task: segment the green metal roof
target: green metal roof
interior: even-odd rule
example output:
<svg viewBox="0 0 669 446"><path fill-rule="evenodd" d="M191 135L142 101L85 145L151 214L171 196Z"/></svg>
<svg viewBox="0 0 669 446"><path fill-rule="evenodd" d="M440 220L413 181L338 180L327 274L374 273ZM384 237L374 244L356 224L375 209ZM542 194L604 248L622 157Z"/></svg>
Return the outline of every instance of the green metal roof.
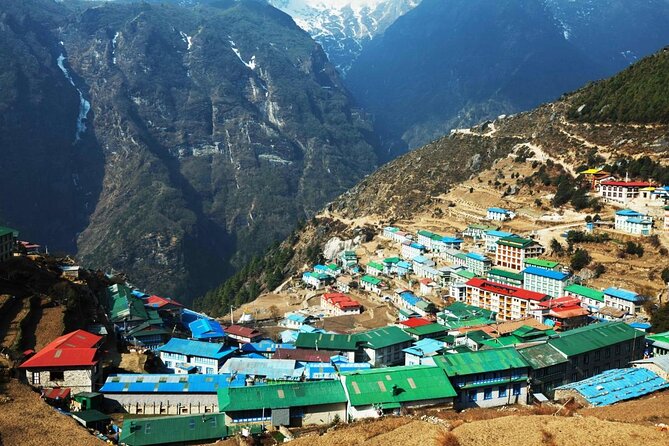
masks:
<svg viewBox="0 0 669 446"><path fill-rule="evenodd" d="M481 350L469 353L463 353L434 357L436 364L444 370L446 374L450 377L483 373L528 367L528 363L523 358L514 348L500 348L502 349Z"/></svg>
<svg viewBox="0 0 669 446"><path fill-rule="evenodd" d="M329 404L346 402L347 400L342 383L337 380L332 381L321 381L240 387L229 387L218 390L219 410L223 412L262 409L271 409Z"/></svg>
<svg viewBox="0 0 669 446"><path fill-rule="evenodd" d="M563 354L548 343L544 343L520 349L518 351L521 355L530 365L534 369L541 369L568 362L568 359Z"/></svg>
<svg viewBox="0 0 669 446"><path fill-rule="evenodd" d="M414 341L414 339L397 326L388 326L357 334L358 341L364 342L365 346L374 349L384 348L389 346Z"/></svg>
<svg viewBox="0 0 669 446"><path fill-rule="evenodd" d="M384 267L382 264L375 262L369 262L367 266L374 269L381 271L383 271Z"/></svg>
<svg viewBox="0 0 669 446"><path fill-rule="evenodd" d="M525 248L530 246L535 243L533 240L525 238L515 236L506 237L501 239L497 241L497 244L513 247L520 248Z"/></svg>
<svg viewBox="0 0 669 446"><path fill-rule="evenodd" d="M490 339L485 339L481 340L480 344L487 347L492 348L508 347L524 342L519 338L512 335L504 336L498 338Z"/></svg>
<svg viewBox="0 0 669 446"><path fill-rule="evenodd" d="M406 328L405 327L404 331L410 334L417 336L426 336L438 334L443 334L447 333L448 329L444 326L436 323L432 323L416 327Z"/></svg>
<svg viewBox="0 0 669 446"><path fill-rule="evenodd" d="M562 333L560 337L547 341L554 347L567 356L572 356L595 350L633 339L638 338L645 338L644 334L623 322L607 322L605 323L598 323L575 329Z"/></svg>
<svg viewBox="0 0 669 446"><path fill-rule="evenodd" d="M500 228L497 226L492 226L480 224L470 224L468 227L468 228L484 230L497 230Z"/></svg>
<svg viewBox="0 0 669 446"><path fill-rule="evenodd" d="M488 279L491 276L496 276L521 282L523 281L523 275L515 272L494 268L488 271Z"/></svg>
<svg viewBox="0 0 669 446"><path fill-rule="evenodd" d="M669 343L669 331L664 332L650 335L648 335L645 337L649 340L662 342Z"/></svg>
<svg viewBox="0 0 669 446"><path fill-rule="evenodd" d="M114 298L110 314L111 321L114 322L125 320L127 321L132 320L148 320L150 319L146 309L142 301L138 298L121 294Z"/></svg>
<svg viewBox="0 0 669 446"><path fill-rule="evenodd" d="M398 257L390 257L383 260L384 263L398 263L402 260Z"/></svg>
<svg viewBox="0 0 669 446"><path fill-rule="evenodd" d="M445 321L444 326L451 330L457 329L465 327L469 327L481 325L489 325L495 323L494 319L483 317L477 317L477 318L462 320L451 320Z"/></svg>
<svg viewBox="0 0 669 446"><path fill-rule="evenodd" d="M471 279L476 277L476 274L466 269L465 269L454 272L456 275L467 279Z"/></svg>
<svg viewBox="0 0 669 446"><path fill-rule="evenodd" d="M339 351L357 351L358 343L357 335L351 334L310 333L299 333L295 343L296 348L302 348L317 349Z"/></svg>
<svg viewBox="0 0 669 446"><path fill-rule="evenodd" d="M4 236L8 234L12 234L14 237L18 237L19 233L20 232L16 230L8 227L0 226L0 236Z"/></svg>
<svg viewBox="0 0 669 446"><path fill-rule="evenodd" d="M489 310L466 304L466 303L457 301L453 303L444 309L445 310L437 315L440 318L446 321L454 321L478 318L486 318L494 321L495 317L495 313ZM447 310L451 314L446 314Z"/></svg>
<svg viewBox="0 0 669 446"><path fill-rule="evenodd" d="M600 291L584 286L576 284L573 284L565 287L565 292L570 292L574 294L595 300L602 302L604 302L604 293Z"/></svg>
<svg viewBox="0 0 669 446"><path fill-rule="evenodd" d="M456 396L457 394L443 371L439 367L419 366L399 367L372 369L351 373L343 374L351 406L356 406L376 404L388 404L444 398L451 398Z"/></svg>
<svg viewBox="0 0 669 446"><path fill-rule="evenodd" d="M382 280L371 276L366 275L362 277L361 280L363 282L369 283L373 285L378 285L382 283Z"/></svg>
<svg viewBox="0 0 669 446"><path fill-rule="evenodd" d="M558 262L536 258L529 258L524 260L524 264L527 265L545 268L553 269L559 266L561 264Z"/></svg>
<svg viewBox="0 0 669 446"><path fill-rule="evenodd" d="M176 443L198 442L223 438L228 436L228 429L225 424L225 414L219 413L207 413L209 414L140 418L128 418L124 420L119 441L130 446L158 445Z"/></svg>

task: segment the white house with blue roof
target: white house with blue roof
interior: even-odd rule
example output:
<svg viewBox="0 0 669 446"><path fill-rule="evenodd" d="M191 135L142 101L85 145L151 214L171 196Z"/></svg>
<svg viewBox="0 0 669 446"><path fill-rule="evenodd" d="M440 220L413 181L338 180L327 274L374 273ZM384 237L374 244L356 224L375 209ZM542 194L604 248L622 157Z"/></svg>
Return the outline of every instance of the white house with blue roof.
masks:
<svg viewBox="0 0 669 446"><path fill-rule="evenodd" d="M426 247L419 243L408 241L404 241L401 246L401 256L405 259L412 259L417 256L421 255L426 252Z"/></svg>
<svg viewBox="0 0 669 446"><path fill-rule="evenodd" d="M278 325L282 327L293 329L298 329L304 325L311 323L312 319L310 316L297 313L289 312L284 315L284 319L280 321Z"/></svg>
<svg viewBox="0 0 669 446"><path fill-rule="evenodd" d="M637 293L632 291L614 287L609 287L603 291L604 295L604 302L605 306L625 311L629 315L634 315L641 310L641 305L643 301L643 297Z"/></svg>
<svg viewBox="0 0 669 446"><path fill-rule="evenodd" d="M535 292L548 295L554 298L565 296L565 287L569 286L573 281L572 274L559 271L549 270L533 266L525 268L522 272L523 276L523 288Z"/></svg>
<svg viewBox="0 0 669 446"><path fill-rule="evenodd" d="M496 230L489 230L485 232L483 237L485 244L485 248L486 252L496 252L497 248L497 241L503 238L513 236L514 234L508 232Z"/></svg>
<svg viewBox="0 0 669 446"><path fill-rule="evenodd" d="M442 341L429 338L425 338L416 342L410 347L404 349L405 357L405 366L422 365L436 365L433 358L434 356L442 354L446 347L446 344Z"/></svg>
<svg viewBox="0 0 669 446"><path fill-rule="evenodd" d="M630 209L625 209L616 212L615 219L615 229L624 232L635 235L639 235L646 236L651 235L653 223L652 217Z"/></svg>
<svg viewBox="0 0 669 446"><path fill-rule="evenodd" d="M162 362L169 371L178 374L202 373L205 374L217 374L220 368L228 358L232 357L237 350L218 343L196 341L176 338L172 338L168 343L158 348L159 355Z"/></svg>
<svg viewBox="0 0 669 446"><path fill-rule="evenodd" d="M488 258L481 254L473 252L468 252L470 253L465 254L465 267L469 270L480 276L485 276L492 267L492 260Z"/></svg>
<svg viewBox="0 0 669 446"><path fill-rule="evenodd" d="M504 221L509 220L515 218L515 213L509 210L497 207L492 207L487 209L486 219L494 221Z"/></svg>

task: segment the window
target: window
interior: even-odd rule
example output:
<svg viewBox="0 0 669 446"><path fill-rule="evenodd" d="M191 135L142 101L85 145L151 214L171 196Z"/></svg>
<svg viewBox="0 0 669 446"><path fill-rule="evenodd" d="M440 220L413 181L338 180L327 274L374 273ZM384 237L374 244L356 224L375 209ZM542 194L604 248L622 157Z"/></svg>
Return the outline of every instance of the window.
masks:
<svg viewBox="0 0 669 446"><path fill-rule="evenodd" d="M40 383L40 373L38 372L33 372L32 377L32 381L34 385L39 385Z"/></svg>
<svg viewBox="0 0 669 446"><path fill-rule="evenodd" d="M470 402L474 402L477 401L477 391L475 390L470 390L468 394L468 398Z"/></svg>
<svg viewBox="0 0 669 446"><path fill-rule="evenodd" d="M583 364L588 364L589 362L589 355L587 354L583 356Z"/></svg>
<svg viewBox="0 0 669 446"><path fill-rule="evenodd" d="M193 430L194 428L195 430L195 419L193 418L192 417L189 421L189 429Z"/></svg>
<svg viewBox="0 0 669 446"><path fill-rule="evenodd" d="M64 372L62 371L51 371L49 375L49 380L52 381L63 381L64 379Z"/></svg>
<svg viewBox="0 0 669 446"><path fill-rule="evenodd" d="M620 354L621 350L621 348L620 344L619 344L615 346L615 352L616 354Z"/></svg>
<svg viewBox="0 0 669 446"><path fill-rule="evenodd" d="M507 387L505 386L500 386L498 389L498 396L499 398L503 398L507 396Z"/></svg>
<svg viewBox="0 0 669 446"><path fill-rule="evenodd" d="M611 351L609 346L605 351L605 358L610 358L611 354Z"/></svg>
<svg viewBox="0 0 669 446"><path fill-rule="evenodd" d="M519 396L521 393L521 384L519 383L514 383L513 385L513 389L512 394L515 396Z"/></svg>
<svg viewBox="0 0 669 446"><path fill-rule="evenodd" d="M491 400L492 398L492 392L493 394L492 388L485 388L484 391L484 400Z"/></svg>
<svg viewBox="0 0 669 446"><path fill-rule="evenodd" d="M147 422L145 425L144 432L147 436L148 435L151 433L151 424Z"/></svg>

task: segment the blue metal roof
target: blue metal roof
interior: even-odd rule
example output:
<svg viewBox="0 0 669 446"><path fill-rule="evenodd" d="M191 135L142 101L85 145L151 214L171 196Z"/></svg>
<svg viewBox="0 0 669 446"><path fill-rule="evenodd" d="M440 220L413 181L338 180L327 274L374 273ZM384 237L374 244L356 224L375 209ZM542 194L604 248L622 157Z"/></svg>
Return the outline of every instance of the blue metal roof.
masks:
<svg viewBox="0 0 669 446"><path fill-rule="evenodd" d="M205 319L212 320L207 315L190 310L191 309L184 308L182 311L182 322L185 324L189 324L194 321L198 319Z"/></svg>
<svg viewBox="0 0 669 446"><path fill-rule="evenodd" d="M562 272L550 270L545 269L532 266L525 268L522 272L523 274L527 274L539 276L561 281L563 281L570 277L570 274Z"/></svg>
<svg viewBox="0 0 669 446"><path fill-rule="evenodd" d="M424 263L428 261L429 260L427 257L420 255L413 258L413 261L419 263Z"/></svg>
<svg viewBox="0 0 669 446"><path fill-rule="evenodd" d="M191 332L194 339L202 339L219 338L225 336L224 330L220 323L212 319L198 318L188 324Z"/></svg>
<svg viewBox="0 0 669 446"><path fill-rule="evenodd" d="M400 297L408 304L412 306L416 305L421 299L416 296L411 292L410 291L407 291L400 293Z"/></svg>
<svg viewBox="0 0 669 446"><path fill-rule="evenodd" d="M273 380L299 380L303 374L304 370L304 365L294 360L276 359L271 360L267 359L233 358L225 363L221 368L221 373L235 373L259 376L263 376Z"/></svg>
<svg viewBox="0 0 669 446"><path fill-rule="evenodd" d="M511 211L502 208L496 207L490 207L489 209L488 207L488 212L499 213L507 214Z"/></svg>
<svg viewBox="0 0 669 446"><path fill-rule="evenodd" d="M613 369L579 382L568 384L555 389L571 389L577 391L591 404L595 406L605 406L621 401L639 397L669 387L669 383L648 369L642 368L627 368L623 369Z"/></svg>
<svg viewBox="0 0 669 446"><path fill-rule="evenodd" d="M629 209L624 209L626 210L621 210L616 212L616 215L622 216L635 217L639 216L643 216L644 215L636 211Z"/></svg>
<svg viewBox="0 0 669 446"><path fill-rule="evenodd" d="M275 352L277 348L288 349L295 349L294 344L290 343L276 343L270 340L264 340L254 343L248 343L243 345L241 350L244 352L248 352L271 353Z"/></svg>
<svg viewBox="0 0 669 446"><path fill-rule="evenodd" d="M493 230L489 230L484 233L486 234L494 237L498 237L501 238L513 236L514 234L503 231Z"/></svg>
<svg viewBox="0 0 669 446"><path fill-rule="evenodd" d="M425 338L416 342L410 347L403 350L406 353L416 356L422 357L428 354L436 353L444 348L444 344L443 342L428 338Z"/></svg>
<svg viewBox="0 0 669 446"><path fill-rule="evenodd" d="M637 302L642 298L638 294L632 291L627 290L613 287L609 287L603 291L604 294L627 301L632 302Z"/></svg>
<svg viewBox="0 0 669 446"><path fill-rule="evenodd" d="M425 246L421 244L414 242L409 245L413 248L419 249L422 250L426 249L425 248Z"/></svg>
<svg viewBox="0 0 669 446"><path fill-rule="evenodd" d="M295 313L290 313L284 317L287 319L298 323L303 323L307 320L307 316Z"/></svg>
<svg viewBox="0 0 669 446"><path fill-rule="evenodd" d="M405 261L401 261L397 263L397 267L400 268L407 269L411 268L411 264L408 262Z"/></svg>
<svg viewBox="0 0 669 446"><path fill-rule="evenodd" d="M99 392L105 393L216 393L217 388L230 387L241 387L245 386L246 375L240 374L233 376L229 374L191 374L187 375L181 374L122 374L109 376Z"/></svg>
<svg viewBox="0 0 669 446"><path fill-rule="evenodd" d="M632 217L634 218L629 218L628 217L627 222L634 224L644 224L651 225L652 223L653 222L649 219L644 217Z"/></svg>
<svg viewBox="0 0 669 446"><path fill-rule="evenodd" d="M442 242L450 244L454 244L463 243L463 240L459 238L447 236L446 236L441 239Z"/></svg>
<svg viewBox="0 0 669 446"><path fill-rule="evenodd" d="M172 338L168 343L158 348L157 350L162 352L175 353L191 356L216 359L222 359L233 354L238 349L232 348L228 348L219 343L196 341L176 338Z"/></svg>
<svg viewBox="0 0 669 446"><path fill-rule="evenodd" d="M480 254L471 252L466 254L466 257L473 259L477 261L485 261L489 260L484 256Z"/></svg>

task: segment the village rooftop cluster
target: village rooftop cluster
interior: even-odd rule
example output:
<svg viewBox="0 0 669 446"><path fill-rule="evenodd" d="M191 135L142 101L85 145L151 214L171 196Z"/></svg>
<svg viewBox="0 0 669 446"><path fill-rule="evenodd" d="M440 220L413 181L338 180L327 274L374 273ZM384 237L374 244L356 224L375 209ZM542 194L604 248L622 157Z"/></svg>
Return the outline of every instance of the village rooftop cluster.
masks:
<svg viewBox="0 0 669 446"><path fill-rule="evenodd" d="M457 410L574 399L584 405L597 406L634 398L669 387L669 333L651 334L641 307L644 297L633 291L611 286L604 289L589 288L578 275L556 261L542 258L546 248L529 235L502 231L496 224L516 217L514 211L490 207L486 224L471 224L464 232L446 236L422 229L414 233L388 226L378 234L387 255L362 263L355 249L339 252L331 263L315 265L301 276L302 286L319 298L314 306L286 313L277 324L282 330L277 337L268 337L249 315L229 325L187 308L176 300L148 294L121 283L108 287L104 304L107 322L64 335L37 352L28 352L20 367L26 382L41 391L47 401L62 408L89 428L107 424L110 413L126 413L122 428L108 438L130 445L162 444L170 441L201 442L241 433L248 436L266 429L346 422L431 407ZM101 347L110 336L124 349L147 351L159 360L159 373L109 374L103 367L108 352ZM628 205L640 200L655 200L668 189L640 183L616 181L593 169L593 186L605 199ZM365 301L389 307L397 316L394 323L367 330L334 330L324 328L324 319L361 316L366 312ZM616 212L614 230L639 236L649 235L654 226L643 223L650 218L629 208ZM0 233L0 245L15 246L16 231ZM76 280L77 268L63 267L63 276ZM661 207L666 213L663 231L668 228L669 208Z"/></svg>

